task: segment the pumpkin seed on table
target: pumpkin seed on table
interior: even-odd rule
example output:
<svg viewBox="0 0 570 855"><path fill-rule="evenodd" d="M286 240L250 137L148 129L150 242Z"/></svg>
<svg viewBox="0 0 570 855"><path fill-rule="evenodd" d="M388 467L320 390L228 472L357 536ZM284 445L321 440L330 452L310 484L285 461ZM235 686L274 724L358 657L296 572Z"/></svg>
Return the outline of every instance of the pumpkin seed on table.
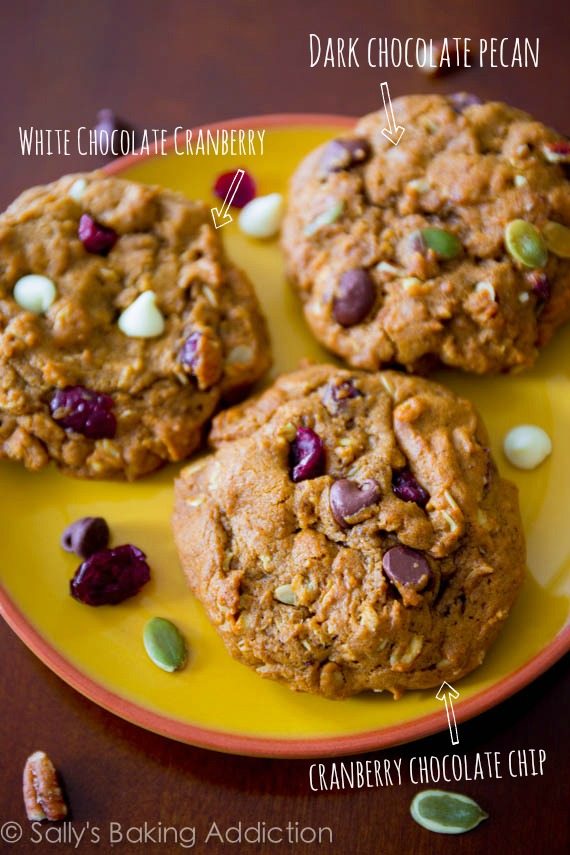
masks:
<svg viewBox="0 0 570 855"><path fill-rule="evenodd" d="M176 626L165 618L156 617L149 620L145 626L143 634L143 641L145 649L151 661L164 671L173 672L183 668L187 660L187 646L184 638Z"/></svg>
<svg viewBox="0 0 570 855"><path fill-rule="evenodd" d="M553 221L548 221L543 228L542 233L548 248L553 254L561 258L570 258L570 228Z"/></svg>
<svg viewBox="0 0 570 855"><path fill-rule="evenodd" d="M445 834L461 834L473 829L488 816L473 799L461 794L438 790L425 790L416 794L411 803L410 810L413 819L420 825L430 831Z"/></svg>
<svg viewBox="0 0 570 855"><path fill-rule="evenodd" d="M428 227L420 230L421 237L426 247L434 252L441 259L449 260L454 258L461 254L462 250L462 244L458 237L452 233L444 229L432 227Z"/></svg>
<svg viewBox="0 0 570 855"><path fill-rule="evenodd" d="M547 247L541 235L534 225L522 219L516 219L509 222L505 229L505 243L507 250L513 259L526 267L535 268L544 267L548 260L548 252Z"/></svg>

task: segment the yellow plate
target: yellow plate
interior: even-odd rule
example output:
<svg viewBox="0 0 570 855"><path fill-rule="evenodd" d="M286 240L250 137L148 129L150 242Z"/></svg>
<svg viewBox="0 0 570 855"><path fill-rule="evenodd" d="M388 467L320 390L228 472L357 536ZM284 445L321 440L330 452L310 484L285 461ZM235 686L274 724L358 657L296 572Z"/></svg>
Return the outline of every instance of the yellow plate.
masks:
<svg viewBox="0 0 570 855"><path fill-rule="evenodd" d="M3 529L0 602L5 618L25 642L58 674L94 701L142 726L180 740L223 751L271 756L311 756L340 754L382 747L426 735L448 726L443 708L431 691L408 693L399 703L384 695L360 696L340 703L290 692L233 661L185 585L174 550L169 523L175 466L134 485L78 481L62 476L52 467L33 475L13 463L0 464ZM440 375L451 387L474 400L489 427L494 453L504 474L518 483L528 547L529 572L522 594L505 629L483 666L458 684L457 720L463 720L488 708L535 678L570 646L570 632L563 631L570 605L570 528L566 517L570 490L570 334L566 328L542 355L536 369L517 377L473 378L450 372ZM164 185L216 203L210 189L218 173L242 165L256 177L259 193L285 192L288 178L304 154L351 123L340 117L274 116L228 122L219 126L266 128L264 157L169 156L130 158L111 167L132 179ZM114 607L90 608L73 601L67 588L78 561L60 550L59 535L70 521L84 515L102 515L110 522L114 544L133 542L148 554L153 579L136 598ZM253 279L270 323L276 372L294 369L302 357L329 358L308 333L296 301L286 283L277 241L256 242L242 235L234 222L222 231L230 255ZM155 614L173 619L187 637L193 654L185 671L172 675L160 671L147 659L142 642L143 625ZM517 472L501 456L501 439L511 426L527 421L541 425L553 439L553 456L534 472Z"/></svg>

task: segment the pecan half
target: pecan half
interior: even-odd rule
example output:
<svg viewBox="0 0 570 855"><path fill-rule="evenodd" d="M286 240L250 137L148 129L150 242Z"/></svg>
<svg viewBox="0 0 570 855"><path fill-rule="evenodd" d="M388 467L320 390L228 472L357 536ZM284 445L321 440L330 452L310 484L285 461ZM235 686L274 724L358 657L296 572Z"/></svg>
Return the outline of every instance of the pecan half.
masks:
<svg viewBox="0 0 570 855"><path fill-rule="evenodd" d="M35 751L27 760L24 768L23 779L23 796L27 816L30 821L40 821L45 820L56 821L64 819L67 814L67 808L58 779L56 770L50 758L42 751Z"/></svg>

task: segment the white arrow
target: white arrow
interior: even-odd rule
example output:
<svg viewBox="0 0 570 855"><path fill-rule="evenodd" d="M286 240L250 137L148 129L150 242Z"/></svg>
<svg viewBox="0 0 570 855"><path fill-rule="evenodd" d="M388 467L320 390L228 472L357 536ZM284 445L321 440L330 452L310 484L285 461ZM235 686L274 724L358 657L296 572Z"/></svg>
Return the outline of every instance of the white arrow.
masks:
<svg viewBox="0 0 570 855"><path fill-rule="evenodd" d="M457 745L459 741L458 731L452 699L459 699L459 694L448 682L443 682L435 698L444 701L446 710L448 725L450 733L452 745Z"/></svg>
<svg viewBox="0 0 570 855"><path fill-rule="evenodd" d="M230 207L245 173L244 169L237 169L223 201L220 207L211 209L212 218L216 229L231 223L233 218L229 212Z"/></svg>
<svg viewBox="0 0 570 855"><path fill-rule="evenodd" d="M405 131L405 128L396 124L388 84L387 82L381 82L381 89L386 116L387 126L382 129L382 133L393 145L397 146Z"/></svg>

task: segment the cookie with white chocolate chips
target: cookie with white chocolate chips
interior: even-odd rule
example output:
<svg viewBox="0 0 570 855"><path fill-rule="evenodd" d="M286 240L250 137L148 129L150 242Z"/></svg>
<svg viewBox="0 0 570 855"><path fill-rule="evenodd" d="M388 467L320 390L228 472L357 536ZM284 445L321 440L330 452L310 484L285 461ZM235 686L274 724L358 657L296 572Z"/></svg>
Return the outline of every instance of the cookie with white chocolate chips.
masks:
<svg viewBox="0 0 570 855"><path fill-rule="evenodd" d="M267 392L216 417L210 437L215 454L183 470L176 484L174 531L183 569L232 655L262 675L288 684L293 689L341 699L366 690L387 690L397 698L406 690L439 686L443 680L456 680L480 665L508 614L524 577L525 549L515 486L500 477L489 453L487 433L472 405L436 383L393 371L370 375L319 364L279 378Z"/></svg>
<svg viewBox="0 0 570 855"><path fill-rule="evenodd" d="M411 371L424 371L439 363L478 373L517 371L529 366L557 328L570 319L570 142L522 111L501 103L481 103L477 97L464 94L447 96L425 95L403 97L394 101L394 113L406 132L396 147L383 135L384 113L366 115L344 139L334 140L308 155L292 178L282 241L290 275L300 295L308 323L318 340L354 367L372 369L397 362Z"/></svg>
<svg viewBox="0 0 570 855"><path fill-rule="evenodd" d="M0 457L18 460L34 471L52 460L68 473L84 477L136 479L167 462L184 459L199 445L203 428L224 397L252 384L263 374L270 361L266 325L253 289L245 275L228 261L206 205L168 190L94 173L65 177L50 185L25 191L0 218Z"/></svg>

